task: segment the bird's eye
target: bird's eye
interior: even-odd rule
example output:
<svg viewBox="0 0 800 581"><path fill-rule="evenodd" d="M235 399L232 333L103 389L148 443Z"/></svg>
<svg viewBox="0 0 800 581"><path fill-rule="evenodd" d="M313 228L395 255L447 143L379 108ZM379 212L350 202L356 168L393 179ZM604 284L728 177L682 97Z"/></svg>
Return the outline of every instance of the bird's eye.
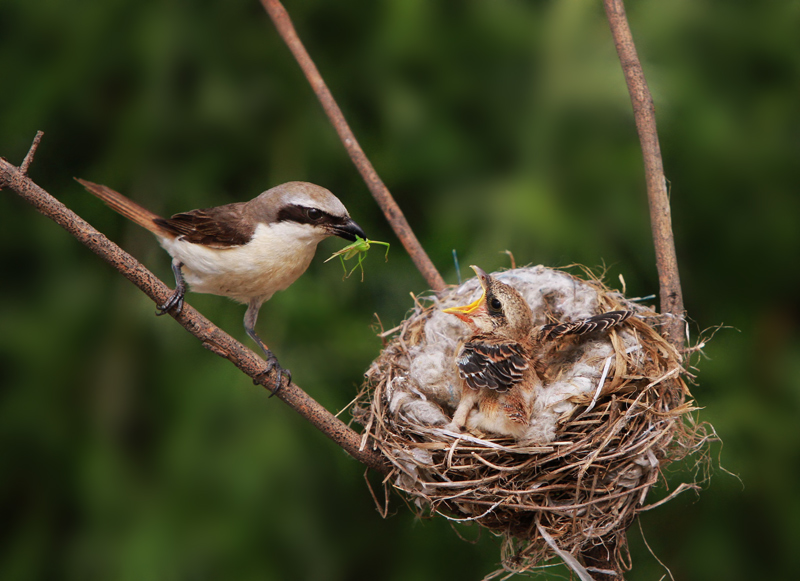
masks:
<svg viewBox="0 0 800 581"><path fill-rule="evenodd" d="M502 309L502 305L499 299L495 297L491 297L488 303L491 310L495 311L499 311Z"/></svg>
<svg viewBox="0 0 800 581"><path fill-rule="evenodd" d="M312 221L316 221L320 220L323 216L323 212L316 208L306 208L305 213L308 219Z"/></svg>

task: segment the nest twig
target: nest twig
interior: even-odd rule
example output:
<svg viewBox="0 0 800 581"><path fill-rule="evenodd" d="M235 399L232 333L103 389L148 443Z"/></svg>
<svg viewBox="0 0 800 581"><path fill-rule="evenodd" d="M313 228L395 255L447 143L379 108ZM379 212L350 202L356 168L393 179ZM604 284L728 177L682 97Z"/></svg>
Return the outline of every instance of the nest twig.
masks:
<svg viewBox="0 0 800 581"><path fill-rule="evenodd" d="M415 355L428 339L426 327L439 308L462 290L451 289L427 306L417 305L367 373L367 379L354 409L354 418L365 427L363 441L381 452L394 465L390 483L404 494L419 515L438 514L457 522L475 522L504 537L502 564L507 571L524 571L555 556L546 536L561 550L577 556L597 545L614 547L614 562L628 570L630 561L624 534L637 512L645 509L645 498L666 465L696 451L708 438L708 425L696 425L681 355L657 330L663 319L651 310L630 302L595 280L587 281L559 273L596 292L598 312L625 309L636 310L636 316L625 322L626 342L621 331L612 330L607 337L614 354L590 363L602 372L596 389L569 397L570 409L557 419L556 439L539 445L483 434L455 433L439 425L426 425L397 405L396 391L406 388L408 395L440 406L444 414L451 414L453 405L426 392L427 386L415 384L409 373ZM580 355L584 338L578 337L543 345L541 360L545 385L556 381ZM558 318L564 305L545 300L545 308L533 314L548 323Z"/></svg>

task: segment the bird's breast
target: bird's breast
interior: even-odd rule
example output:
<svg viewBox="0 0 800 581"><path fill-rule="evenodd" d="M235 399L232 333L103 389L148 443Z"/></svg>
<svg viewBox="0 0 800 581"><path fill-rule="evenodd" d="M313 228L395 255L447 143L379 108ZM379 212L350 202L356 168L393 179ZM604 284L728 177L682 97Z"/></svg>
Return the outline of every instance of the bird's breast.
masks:
<svg viewBox="0 0 800 581"><path fill-rule="evenodd" d="M213 248L179 239L160 239L162 246L176 259L183 263L184 278L193 292L205 293L225 296L244 303L254 299L268 300L275 292L286 289L307 269L315 253L317 245L325 236L304 225L287 222L280 222L269 225L263 224L258 225L251 240L247 244L226 248Z"/></svg>

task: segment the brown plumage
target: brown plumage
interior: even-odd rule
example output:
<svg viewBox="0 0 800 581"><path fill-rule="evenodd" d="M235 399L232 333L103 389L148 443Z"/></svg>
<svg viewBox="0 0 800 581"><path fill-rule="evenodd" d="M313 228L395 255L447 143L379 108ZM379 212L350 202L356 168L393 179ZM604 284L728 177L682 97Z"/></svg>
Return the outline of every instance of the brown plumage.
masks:
<svg viewBox="0 0 800 581"><path fill-rule="evenodd" d="M116 191L104 185L91 182L78 178L74 178L90 192L102 200L115 211L158 236L175 236L158 223L164 220L158 215L145 208Z"/></svg>
<svg viewBox="0 0 800 581"><path fill-rule="evenodd" d="M537 334L537 340L542 341L554 339L567 335L583 335L595 332L602 332L627 320L633 313L633 311L611 311L573 322L545 325L540 328Z"/></svg>
<svg viewBox="0 0 800 581"><path fill-rule="evenodd" d="M469 325L473 335L462 345L455 362L462 382L462 396L451 423L452 429L470 428L521 439L529 427L536 389L541 383L533 364L534 346L531 339L533 319L530 307L518 291L486 274L482 269L472 266L478 277L483 290L482 296L469 305L445 309L444 312L454 315Z"/></svg>

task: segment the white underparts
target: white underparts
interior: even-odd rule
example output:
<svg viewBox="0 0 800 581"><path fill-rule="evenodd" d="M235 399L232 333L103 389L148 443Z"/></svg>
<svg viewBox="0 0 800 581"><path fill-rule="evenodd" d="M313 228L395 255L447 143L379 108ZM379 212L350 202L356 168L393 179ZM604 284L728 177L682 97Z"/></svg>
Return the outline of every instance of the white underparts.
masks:
<svg viewBox="0 0 800 581"><path fill-rule="evenodd" d="M317 244L329 235L320 227L288 221L268 225L259 223L252 238L247 244L228 248L213 248L189 242L180 238L159 238L161 245L176 259L183 263L183 275L191 291L225 296L243 303L256 299L265 302L276 292L286 289L307 269L315 253Z"/></svg>

